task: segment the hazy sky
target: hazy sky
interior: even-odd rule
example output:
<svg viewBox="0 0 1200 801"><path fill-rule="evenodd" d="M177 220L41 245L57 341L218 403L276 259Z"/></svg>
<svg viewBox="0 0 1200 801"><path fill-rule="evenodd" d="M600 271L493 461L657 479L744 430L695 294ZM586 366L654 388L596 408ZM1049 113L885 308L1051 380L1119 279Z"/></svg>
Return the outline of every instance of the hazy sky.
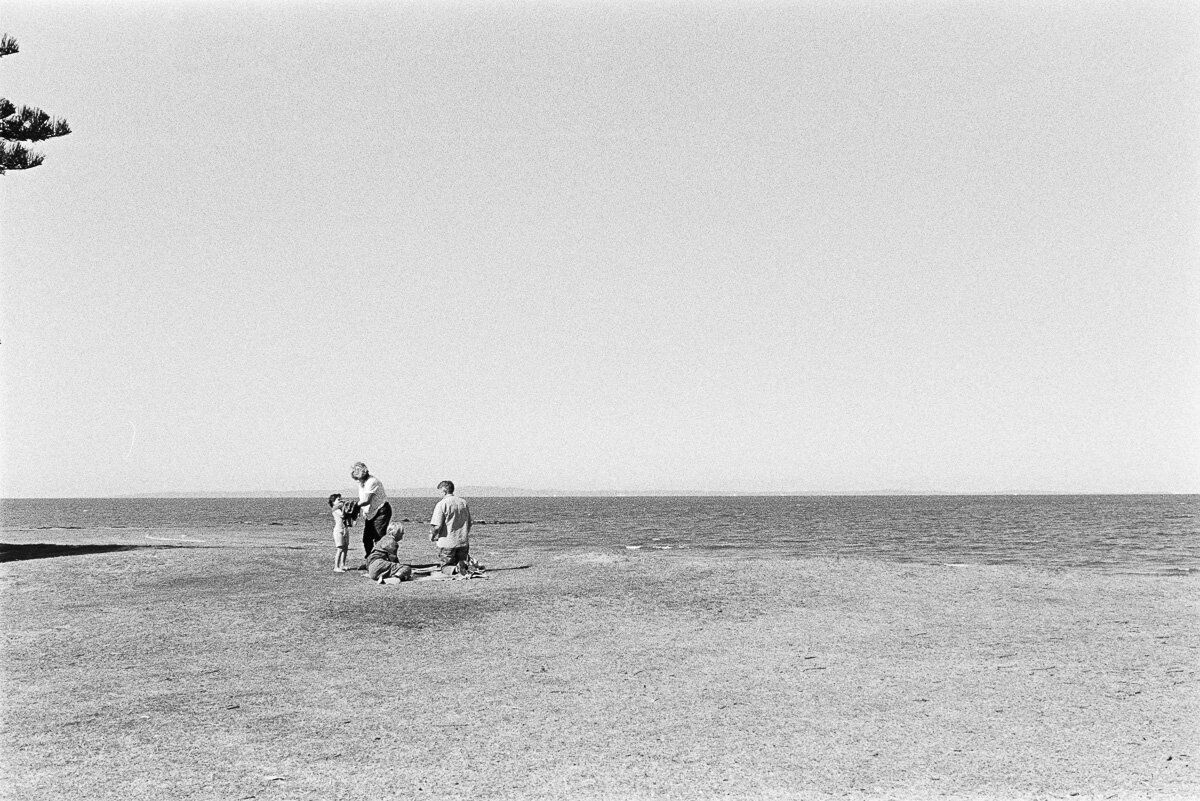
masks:
<svg viewBox="0 0 1200 801"><path fill-rule="evenodd" d="M1195 4L1132 3L558 4L35 4L7 1L2 25L22 50L0 62L3 95L67 118L75 132L42 145L44 166L0 177L2 495L98 495L160 491L343 488L358 458L392 487L464 484L571 490L1200 491L1200 15Z"/></svg>

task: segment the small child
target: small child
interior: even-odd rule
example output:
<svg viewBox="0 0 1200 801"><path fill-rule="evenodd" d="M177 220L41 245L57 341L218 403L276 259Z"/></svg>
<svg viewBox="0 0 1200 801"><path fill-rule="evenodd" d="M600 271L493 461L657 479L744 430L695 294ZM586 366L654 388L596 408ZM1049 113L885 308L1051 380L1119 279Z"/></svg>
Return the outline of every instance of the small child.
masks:
<svg viewBox="0 0 1200 801"><path fill-rule="evenodd" d="M358 513L358 506L356 502L343 498L340 493L334 493L329 496L328 501L334 522L333 537L336 551L335 558L334 572L346 572L346 564L349 536L349 530L353 525Z"/></svg>
<svg viewBox="0 0 1200 801"><path fill-rule="evenodd" d="M398 544L404 534L403 523L393 522L388 526L386 535L376 542L367 559L367 576L380 584L394 584L412 580L412 567L407 564L400 564L398 558Z"/></svg>

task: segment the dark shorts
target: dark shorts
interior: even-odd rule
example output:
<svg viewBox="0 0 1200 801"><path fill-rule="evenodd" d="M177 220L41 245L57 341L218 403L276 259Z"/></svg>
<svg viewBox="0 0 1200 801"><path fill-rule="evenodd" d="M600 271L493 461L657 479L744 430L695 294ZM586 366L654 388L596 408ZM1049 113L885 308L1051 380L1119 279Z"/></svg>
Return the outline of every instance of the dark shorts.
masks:
<svg viewBox="0 0 1200 801"><path fill-rule="evenodd" d="M392 516L392 510L389 503L385 503L379 510L374 518L364 521L364 530L363 537L364 553L368 555L375 544L385 535Z"/></svg>
<svg viewBox="0 0 1200 801"><path fill-rule="evenodd" d="M471 558L468 544L455 548L438 548L438 569L447 574L457 573L461 575L483 575L484 567Z"/></svg>
<svg viewBox="0 0 1200 801"><path fill-rule="evenodd" d="M469 544L454 548L438 548L438 564L439 568L443 568L456 565L469 558Z"/></svg>

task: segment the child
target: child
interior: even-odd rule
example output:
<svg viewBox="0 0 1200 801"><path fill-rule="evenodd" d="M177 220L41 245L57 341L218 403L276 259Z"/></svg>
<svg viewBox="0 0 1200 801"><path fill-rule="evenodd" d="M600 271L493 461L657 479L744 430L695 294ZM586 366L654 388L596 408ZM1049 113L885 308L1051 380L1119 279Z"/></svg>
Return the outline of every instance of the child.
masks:
<svg viewBox="0 0 1200 801"><path fill-rule="evenodd" d="M376 542L367 559L367 576L380 584L394 584L413 579L411 565L400 564L397 556L399 540L403 538L404 530L403 523L393 522L388 526L386 535Z"/></svg>
<svg viewBox="0 0 1200 801"><path fill-rule="evenodd" d="M353 525L358 513L358 507L356 503L347 499L343 499L340 493L334 493L329 496L328 501L334 521L333 537L335 546L335 559L334 572L346 572L346 564L349 536L349 530Z"/></svg>

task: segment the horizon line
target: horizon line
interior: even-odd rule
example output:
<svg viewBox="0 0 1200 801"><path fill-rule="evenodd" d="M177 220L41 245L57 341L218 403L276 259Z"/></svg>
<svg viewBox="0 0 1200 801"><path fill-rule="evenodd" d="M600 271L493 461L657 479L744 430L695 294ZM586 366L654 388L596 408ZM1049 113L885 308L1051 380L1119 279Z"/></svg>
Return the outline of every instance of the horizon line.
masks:
<svg viewBox="0 0 1200 801"><path fill-rule="evenodd" d="M484 486L475 488L465 486L457 488L459 495L478 497L549 498L598 497L962 497L985 496L1096 496L1198 495L1198 491L1005 490L985 491L906 490L902 489L875 490L777 491L643 490L538 490ZM113 495L30 496L0 496L0 501L32 500L110 499L115 500L140 499L241 499L328 498L328 491L306 490L275 491L255 490L251 491L162 491L143 493L125 493ZM437 498L437 492L420 488L402 488L390 493L388 497L407 498ZM478 490L501 491L497 493L482 492Z"/></svg>

